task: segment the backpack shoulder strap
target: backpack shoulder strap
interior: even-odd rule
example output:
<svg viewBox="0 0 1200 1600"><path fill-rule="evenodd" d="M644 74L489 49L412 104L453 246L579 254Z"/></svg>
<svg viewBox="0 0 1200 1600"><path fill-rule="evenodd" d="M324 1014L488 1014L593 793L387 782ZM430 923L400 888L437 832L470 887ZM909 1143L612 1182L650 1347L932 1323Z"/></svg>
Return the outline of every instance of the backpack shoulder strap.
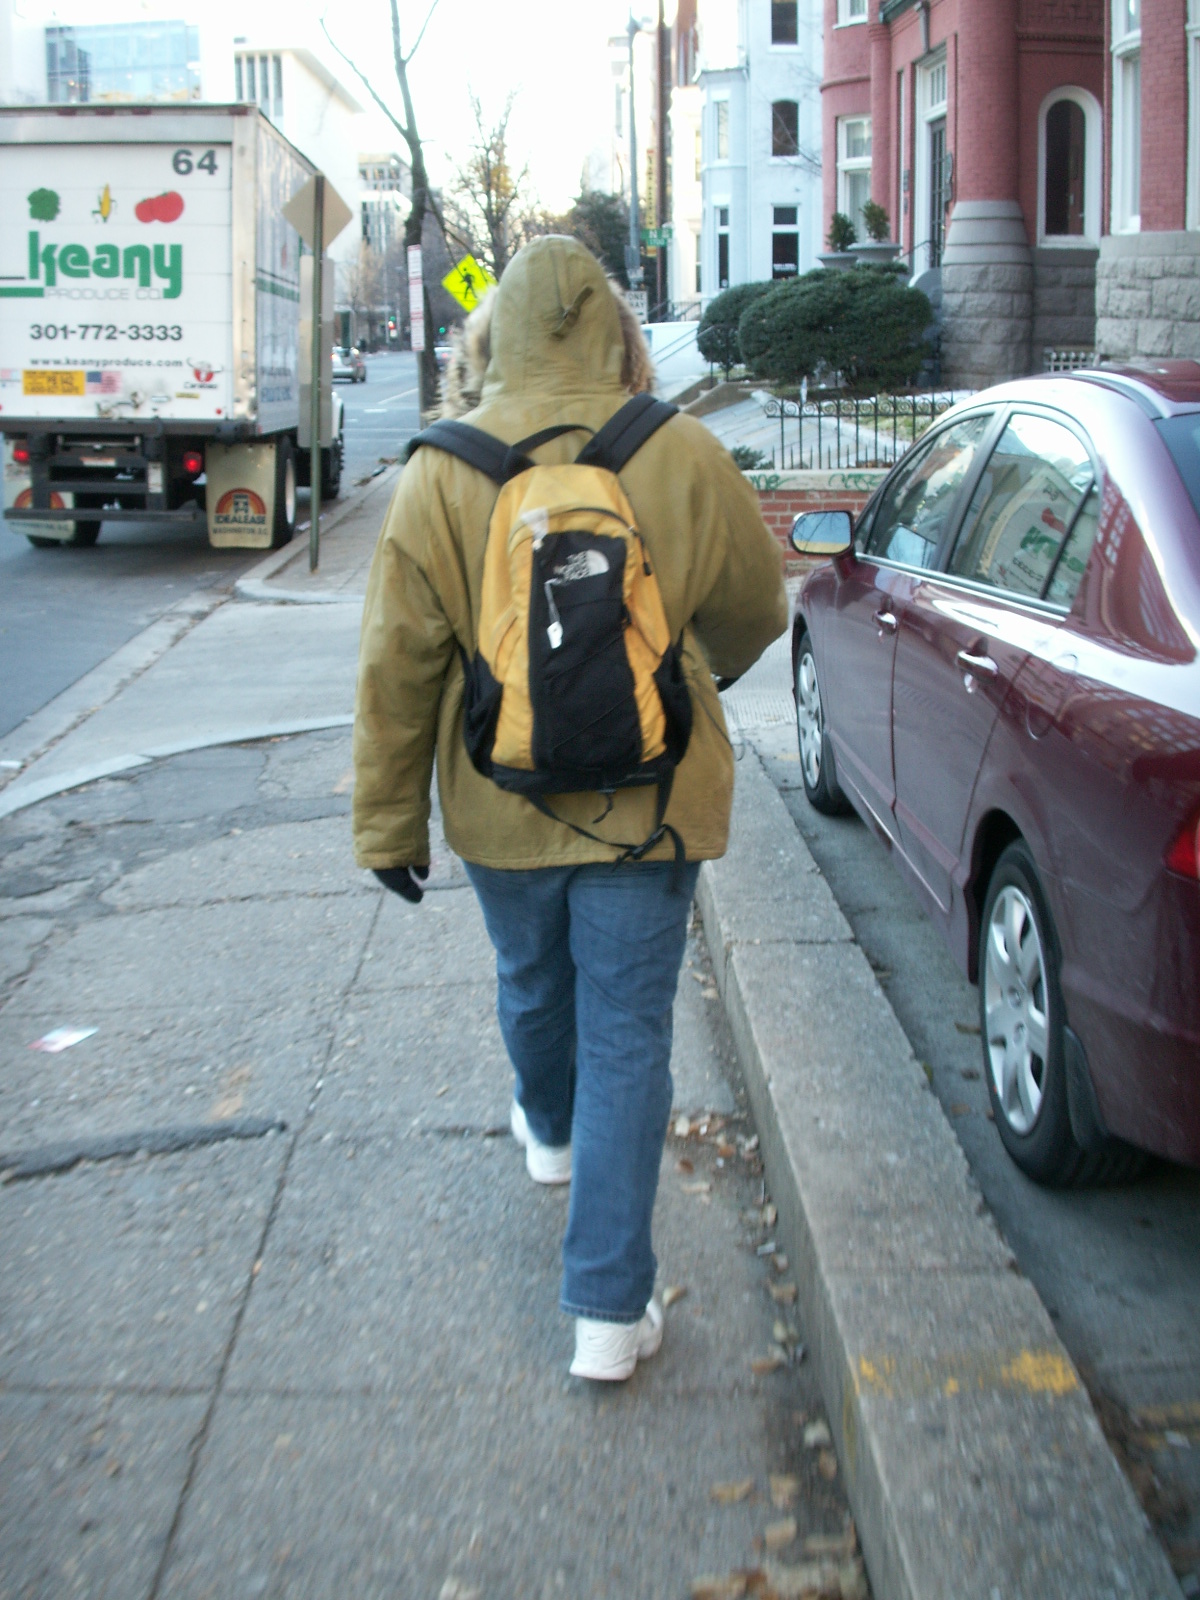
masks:
<svg viewBox="0 0 1200 1600"><path fill-rule="evenodd" d="M501 485L533 463L522 457L514 458L509 446L486 432L455 420L443 419L434 422L410 440L406 454L406 463L421 446L432 446L465 462Z"/></svg>
<svg viewBox="0 0 1200 1600"><path fill-rule="evenodd" d="M655 431L677 413L677 408L648 394L642 394L628 400L588 442L577 458L579 464L603 467L617 474Z"/></svg>

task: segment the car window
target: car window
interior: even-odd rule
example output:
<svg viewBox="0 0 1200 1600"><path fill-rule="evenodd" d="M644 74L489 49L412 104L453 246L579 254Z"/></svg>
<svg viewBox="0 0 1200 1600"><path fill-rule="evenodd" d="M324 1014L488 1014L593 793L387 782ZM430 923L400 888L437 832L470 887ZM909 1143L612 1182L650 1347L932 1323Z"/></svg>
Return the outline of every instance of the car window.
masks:
<svg viewBox="0 0 1200 1600"><path fill-rule="evenodd" d="M1080 510L1052 573L1045 597L1052 603L1069 607L1073 602L1095 541L1098 527L1100 498L1098 488L1093 485Z"/></svg>
<svg viewBox="0 0 1200 1600"><path fill-rule="evenodd" d="M957 575L1026 596L1041 597L1073 518L1094 477L1089 453L1079 439L1069 428L1042 416L1018 413L1011 417L981 475L948 568Z"/></svg>
<svg viewBox="0 0 1200 1600"><path fill-rule="evenodd" d="M1200 515L1200 414L1189 413L1159 421L1157 425L1183 481L1195 509Z"/></svg>
<svg viewBox="0 0 1200 1600"><path fill-rule="evenodd" d="M970 470L979 445L991 421L991 413L964 418L917 447L885 488L867 538L866 554L920 568L932 565L962 484Z"/></svg>

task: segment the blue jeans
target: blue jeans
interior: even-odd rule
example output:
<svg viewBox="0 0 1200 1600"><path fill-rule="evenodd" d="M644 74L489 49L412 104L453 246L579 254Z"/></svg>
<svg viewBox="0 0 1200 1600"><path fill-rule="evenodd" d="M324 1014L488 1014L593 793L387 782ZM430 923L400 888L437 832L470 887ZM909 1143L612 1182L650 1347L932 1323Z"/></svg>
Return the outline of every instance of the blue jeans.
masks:
<svg viewBox="0 0 1200 1600"><path fill-rule="evenodd" d="M698 869L693 863L678 873L671 863L591 864L577 867L501 870L466 864L466 870L478 896L497 957L499 1025L516 1075L516 1093L534 1137L546 1145L573 1144L570 1212L563 1247L562 1309L569 1314L622 1323L639 1321L653 1292L656 1264L651 1244L651 1220L673 1092L671 1075L672 1011Z"/></svg>

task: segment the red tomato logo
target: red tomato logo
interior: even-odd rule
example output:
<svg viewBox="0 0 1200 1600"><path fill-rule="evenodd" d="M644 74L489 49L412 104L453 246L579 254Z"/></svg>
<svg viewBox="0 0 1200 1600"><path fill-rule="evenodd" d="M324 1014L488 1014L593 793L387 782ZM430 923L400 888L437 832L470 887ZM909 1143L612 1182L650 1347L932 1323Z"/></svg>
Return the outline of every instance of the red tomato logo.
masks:
<svg viewBox="0 0 1200 1600"><path fill-rule="evenodd" d="M154 197L149 197L139 201L135 207L135 214L139 221L147 224L156 221L171 223L177 220L184 212L184 199L178 192L168 191Z"/></svg>

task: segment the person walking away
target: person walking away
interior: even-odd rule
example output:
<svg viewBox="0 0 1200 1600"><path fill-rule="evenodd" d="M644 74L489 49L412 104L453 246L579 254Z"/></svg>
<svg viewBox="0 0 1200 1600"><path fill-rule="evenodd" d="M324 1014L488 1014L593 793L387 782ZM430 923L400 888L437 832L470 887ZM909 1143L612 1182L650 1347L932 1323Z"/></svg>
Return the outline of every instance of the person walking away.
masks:
<svg viewBox="0 0 1200 1600"><path fill-rule="evenodd" d="M497 956L499 1025L516 1075L510 1125L535 1182L571 1184L560 1305L575 1321L574 1375L621 1381L662 1343L650 1226L671 1104L672 1010L699 863L724 854L731 809L734 761L713 679L741 676L788 623L780 554L734 461L701 423L649 399L652 371L640 329L597 261L578 241L551 235L521 249L459 343L448 387L468 425L437 423L419 438L398 483L374 556L363 616L354 738L356 860L415 906L428 871L430 790L435 755L445 839L464 862Z"/></svg>

